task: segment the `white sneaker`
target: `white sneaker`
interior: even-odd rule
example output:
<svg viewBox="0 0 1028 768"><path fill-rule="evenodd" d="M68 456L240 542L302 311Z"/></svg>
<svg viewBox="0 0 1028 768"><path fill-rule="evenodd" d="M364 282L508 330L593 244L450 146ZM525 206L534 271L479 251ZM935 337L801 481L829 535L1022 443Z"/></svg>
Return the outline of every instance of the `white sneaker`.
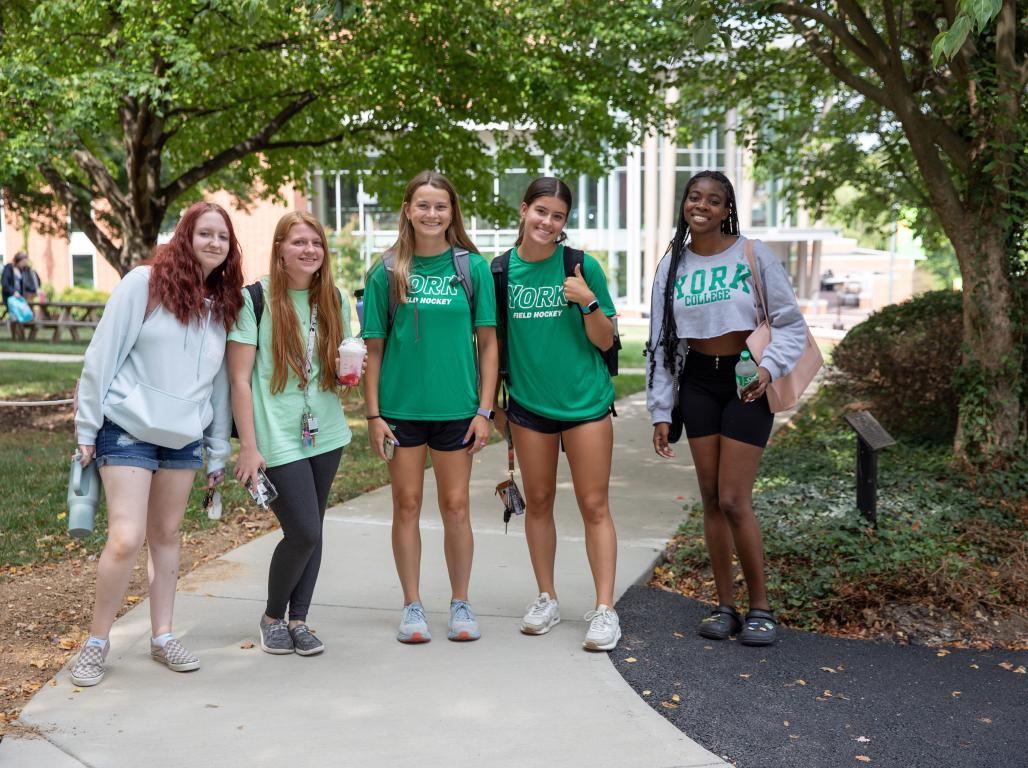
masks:
<svg viewBox="0 0 1028 768"><path fill-rule="evenodd" d="M585 614L584 619L591 622L583 643L583 648L596 651L606 651L614 649L622 636L619 623L619 619L615 611L602 603L598 608Z"/></svg>
<svg viewBox="0 0 1028 768"><path fill-rule="evenodd" d="M557 601L550 598L548 593L542 592L534 603L527 607L527 612L523 618L520 629L522 633L532 635L541 635L546 633L561 620Z"/></svg>

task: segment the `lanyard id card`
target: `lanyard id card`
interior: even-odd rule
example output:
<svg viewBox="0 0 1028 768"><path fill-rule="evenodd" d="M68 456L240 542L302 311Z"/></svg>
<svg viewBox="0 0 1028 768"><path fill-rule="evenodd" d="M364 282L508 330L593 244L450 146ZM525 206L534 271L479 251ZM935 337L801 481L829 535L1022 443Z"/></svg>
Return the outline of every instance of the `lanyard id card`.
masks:
<svg viewBox="0 0 1028 768"><path fill-rule="evenodd" d="M317 327L318 305L314 304L311 309L311 319L307 343L306 372L303 388L304 396L304 409L300 419L301 446L305 448L311 448L316 447L316 437L318 430L318 424L317 419L310 409L308 398L310 379L313 373L313 353Z"/></svg>

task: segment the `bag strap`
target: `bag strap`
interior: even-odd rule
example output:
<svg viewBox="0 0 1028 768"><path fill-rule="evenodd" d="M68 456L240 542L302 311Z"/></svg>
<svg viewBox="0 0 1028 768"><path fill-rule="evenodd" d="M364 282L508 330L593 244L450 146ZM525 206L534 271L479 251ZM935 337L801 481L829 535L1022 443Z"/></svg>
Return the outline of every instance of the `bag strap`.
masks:
<svg viewBox="0 0 1028 768"><path fill-rule="evenodd" d="M585 271L584 260L584 251L565 246L563 254L564 270L565 277L571 277L575 275L575 266L581 267L583 274L583 280ZM569 306L574 305L574 302L568 302Z"/></svg>
<svg viewBox="0 0 1028 768"><path fill-rule="evenodd" d="M490 270L493 276L496 308L496 333L499 350L499 370L503 400L502 408L506 409L506 387L510 384L509 356L507 346L508 307L508 281L509 263L513 249L509 249L493 259L490 265Z"/></svg>
<svg viewBox="0 0 1028 768"><path fill-rule="evenodd" d="M255 347L259 347L259 331L264 309L264 293L262 284L259 280L245 286L245 287L251 298L252 305L256 323L256 342Z"/></svg>
<svg viewBox="0 0 1028 768"><path fill-rule="evenodd" d="M474 300L474 287L471 274L470 255L468 250L460 246L452 246L452 258L455 271L457 277L462 286L468 301L471 312L472 326L474 328L475 303Z"/></svg>
<svg viewBox="0 0 1028 768"><path fill-rule="evenodd" d="M753 283L759 302L759 306L763 309L764 315L764 320L770 324L770 319L757 264L755 260L753 245L754 241L747 239L744 243L744 251L748 260L751 270L751 275Z"/></svg>

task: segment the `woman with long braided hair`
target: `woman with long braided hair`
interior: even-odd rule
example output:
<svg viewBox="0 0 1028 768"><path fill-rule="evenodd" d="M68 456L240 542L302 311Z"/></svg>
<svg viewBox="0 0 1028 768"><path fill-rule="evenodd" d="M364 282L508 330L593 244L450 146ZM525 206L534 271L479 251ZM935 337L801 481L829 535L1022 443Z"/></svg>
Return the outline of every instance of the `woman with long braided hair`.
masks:
<svg viewBox="0 0 1028 768"><path fill-rule="evenodd" d="M768 645L776 641L776 621L768 603L760 528L752 510L752 492L758 466L774 421L764 392L771 381L789 373L800 358L806 339L805 325L786 272L765 244L741 236L734 192L730 181L718 171L703 171L690 178L684 193L676 233L657 269L652 293L647 404L654 425L653 444L658 456L675 458L668 439L677 378L678 404L696 470L703 506L705 536L719 602L699 628L699 635L713 640L736 635L746 645ZM748 254L753 253L767 301L773 339L764 351L756 379L737 393L734 368L746 348L746 339L759 323ZM736 609L732 573L733 544L743 570L749 597L749 610L744 621Z"/></svg>

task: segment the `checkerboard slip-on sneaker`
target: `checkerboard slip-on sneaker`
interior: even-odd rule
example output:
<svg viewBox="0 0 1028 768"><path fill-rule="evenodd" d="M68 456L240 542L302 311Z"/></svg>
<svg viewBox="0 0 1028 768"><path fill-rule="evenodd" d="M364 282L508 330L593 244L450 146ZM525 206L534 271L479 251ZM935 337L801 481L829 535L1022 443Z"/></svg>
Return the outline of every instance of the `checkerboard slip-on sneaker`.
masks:
<svg viewBox="0 0 1028 768"><path fill-rule="evenodd" d="M96 685L103 680L105 673L105 660L111 645L108 643L102 647L89 644L83 646L77 659L70 671L71 680L76 686L87 687Z"/></svg>
<svg viewBox="0 0 1028 768"><path fill-rule="evenodd" d="M303 623L289 629L289 633L293 642L293 646L296 654L303 656L311 656L319 654L323 652L325 648L324 643L312 633L307 624Z"/></svg>
<svg viewBox="0 0 1028 768"><path fill-rule="evenodd" d="M154 660L164 664L170 669L177 672L184 672L196 670L200 665L200 660L196 655L189 651L176 639L172 638L162 647L151 642L151 656Z"/></svg>

